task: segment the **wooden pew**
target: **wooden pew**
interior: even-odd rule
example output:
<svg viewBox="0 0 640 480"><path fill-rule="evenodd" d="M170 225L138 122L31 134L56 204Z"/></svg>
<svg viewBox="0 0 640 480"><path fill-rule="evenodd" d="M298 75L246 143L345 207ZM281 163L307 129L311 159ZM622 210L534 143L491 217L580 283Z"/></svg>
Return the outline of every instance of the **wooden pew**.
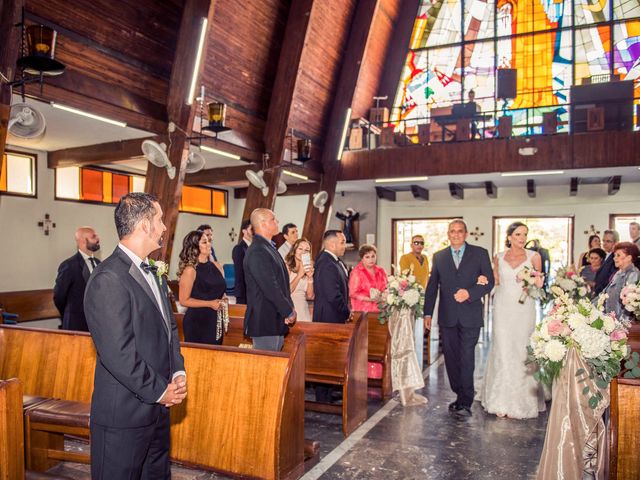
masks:
<svg viewBox="0 0 640 480"><path fill-rule="evenodd" d="M387 324L381 325L378 319L378 314L371 312L367 314L368 328L368 361L382 364L382 379L368 378L368 385L372 388L380 388L382 397L385 400L391 397L392 392L391 375L391 355L390 351L391 345L391 341L388 326Z"/></svg>
<svg viewBox="0 0 640 480"><path fill-rule="evenodd" d="M3 305L4 312L18 314L17 322L25 322L55 318L59 318L60 314L53 301L53 289L44 289L42 290L14 291L6 292L0 292L0 305Z"/></svg>
<svg viewBox="0 0 640 480"><path fill-rule="evenodd" d="M0 480L23 480L25 476L24 453L24 442L22 408L22 386L19 379L14 378L6 381L0 381Z"/></svg>
<svg viewBox="0 0 640 480"><path fill-rule="evenodd" d="M342 386L343 405L326 404L309 401L305 402L305 408L309 410L342 415L342 431L346 437L367 419L367 322L363 314L357 316L355 322L344 324L301 322L296 323L285 340L283 352L291 349L289 338L292 334L303 334L306 338L305 378L307 382L316 382ZM243 336L243 317L230 317L229 327L223 341L224 345L237 346L241 344L252 344L251 339Z"/></svg>
<svg viewBox="0 0 640 480"><path fill-rule="evenodd" d="M189 381L189 394L185 403L172 409L172 440L170 456L173 461L236 476L271 479L298 478L304 471L304 335L291 334L288 352L277 353L190 344L183 344L182 349ZM82 333L0 326L0 378L17 377L23 379L25 393L88 403L91 397L95 364L95 351L89 334ZM32 455L38 457L33 463L43 469L60 458L62 435L72 427L56 431L59 425L41 427L49 430L35 430L36 436L47 432L45 444L34 445ZM28 414L38 418L44 408L34 407ZM74 461L89 461L76 455Z"/></svg>
<svg viewBox="0 0 640 480"><path fill-rule="evenodd" d="M612 381L610 389L609 455L609 479L613 480L634 479L640 478L640 458L637 453L640 448L640 379L631 379L617 378Z"/></svg>

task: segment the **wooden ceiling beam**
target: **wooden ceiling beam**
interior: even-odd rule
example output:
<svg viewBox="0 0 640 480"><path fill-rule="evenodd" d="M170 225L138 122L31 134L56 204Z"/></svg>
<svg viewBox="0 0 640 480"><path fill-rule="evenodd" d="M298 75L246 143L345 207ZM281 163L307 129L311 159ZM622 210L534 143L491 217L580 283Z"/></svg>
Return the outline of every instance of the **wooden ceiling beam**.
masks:
<svg viewBox="0 0 640 480"><path fill-rule="evenodd" d="M317 191L325 190L328 194L328 200L322 213L309 202L305 218L303 234L311 243L314 251L319 251L322 243L322 237L328 222L328 217L334 198L338 176L342 167L341 162L337 160L341 146L342 132L347 111L352 107L368 43L373 33L372 26L375 15L379 13L379 0L358 0L355 9L347 41L339 78L336 86L334 99L327 122L325 142L321 158L321 162L324 174Z"/></svg>
<svg viewBox="0 0 640 480"><path fill-rule="evenodd" d="M463 200L464 198L464 189L462 185L457 183L448 183L450 194L454 199Z"/></svg>
<svg viewBox="0 0 640 480"><path fill-rule="evenodd" d="M427 201L429 200L429 190L422 187L418 185L412 185L410 186L412 194L415 199L421 199Z"/></svg>
<svg viewBox="0 0 640 480"><path fill-rule="evenodd" d="M271 166L279 166L283 161L286 139L294 96L301 72L301 58L310 30L310 26L313 15L314 0L292 0L286 24L282 49L280 54L263 138L266 152L271 155ZM242 218L248 218L253 210L260 207L274 209L276 192L281 172L277 169L271 174L265 175L265 180L270 189L266 198L255 186L250 186Z"/></svg>
<svg viewBox="0 0 640 480"><path fill-rule="evenodd" d="M249 169L257 171L262 168L260 164L256 163L251 163L246 165L230 167L222 167L202 170L192 174L188 174L185 179L185 185L193 186L194 185L213 185L230 182L242 181L247 179L245 172ZM296 174L305 176L310 180L316 182L320 180L321 176L318 172L295 165L286 165L281 168Z"/></svg>
<svg viewBox="0 0 640 480"><path fill-rule="evenodd" d="M377 196L380 199L384 199L386 200L395 202L396 200L396 191L384 187L376 186L375 188Z"/></svg>
<svg viewBox="0 0 640 480"><path fill-rule="evenodd" d="M536 187L535 180L533 179L528 179L527 182L527 193L530 198L536 198Z"/></svg>
<svg viewBox="0 0 640 480"><path fill-rule="evenodd" d="M137 158L142 156L141 143L147 138L140 138L127 140L112 142L58 150L49 152L47 156L47 160L48 168L58 168L76 166L80 167L90 165L103 164ZM166 141L166 139L155 137L148 138L159 142Z"/></svg>
<svg viewBox="0 0 640 480"><path fill-rule="evenodd" d="M614 195L618 193L620 189L621 183L621 176L617 175L618 176L613 176L609 178L608 183L608 195Z"/></svg>
<svg viewBox="0 0 640 480"><path fill-rule="evenodd" d="M577 196L578 192L578 187L580 182L580 178L578 177L572 177L570 181L570 196Z"/></svg>
<svg viewBox="0 0 640 480"><path fill-rule="evenodd" d="M490 181L485 181L485 188L486 194L488 198L496 199L498 196L498 189L494 182Z"/></svg>
<svg viewBox="0 0 640 480"><path fill-rule="evenodd" d="M215 0L185 0L172 68L167 105L167 115L169 120L174 122L179 129L191 133L198 103L194 100L190 105L185 102L190 88L202 26L202 18L208 19L201 59L206 58L207 38L213 19ZM162 248L156 255L166 261L170 259L174 239L180 201L185 174L185 169L188 153L188 144L184 135L175 135L172 140L168 153L169 159L176 169L176 175L173 180L169 179L165 168L160 168L150 164L147 169L145 192L155 194L158 198L164 214L163 222L167 228ZM204 61L201 60L197 74L198 80L202 73Z"/></svg>
<svg viewBox="0 0 640 480"><path fill-rule="evenodd" d="M14 80L17 60L19 55L20 37L20 29L15 27L15 24L20 22L22 9L24 6L24 0L0 0L0 46L0 71L10 81ZM2 172L2 164L1 160L4 154L10 113L11 97L11 89L6 85L4 81L0 81L0 175Z"/></svg>

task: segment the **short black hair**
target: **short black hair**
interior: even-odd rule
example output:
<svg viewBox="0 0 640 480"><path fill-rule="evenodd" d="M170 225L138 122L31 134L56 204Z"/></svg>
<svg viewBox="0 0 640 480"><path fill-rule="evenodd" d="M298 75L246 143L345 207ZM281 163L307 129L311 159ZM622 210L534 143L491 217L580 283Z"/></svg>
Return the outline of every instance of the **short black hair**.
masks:
<svg viewBox="0 0 640 480"><path fill-rule="evenodd" d="M589 250L588 253L589 255L593 253L597 254L603 260L605 260L606 256L606 252L601 248L596 247Z"/></svg>
<svg viewBox="0 0 640 480"><path fill-rule="evenodd" d="M250 219L246 219L242 221L241 226L241 232L244 230L248 229L251 225L251 223Z"/></svg>
<svg viewBox="0 0 640 480"><path fill-rule="evenodd" d="M292 223L288 223L284 225L282 229L282 234L284 235L288 235L290 229L296 228L298 227L294 224Z"/></svg>
<svg viewBox="0 0 640 480"><path fill-rule="evenodd" d="M343 233L341 230L337 230L333 229L335 230L327 230L323 235L323 241L325 241L331 238L336 237L338 236L336 235Z"/></svg>
<svg viewBox="0 0 640 480"><path fill-rule="evenodd" d="M208 224L202 224L196 229L199 231L212 230L212 227Z"/></svg>
<svg viewBox="0 0 640 480"><path fill-rule="evenodd" d="M151 222L156 213L156 209L153 204L159 200L155 195L139 192L133 192L121 197L115 209L114 216L117 233L120 240L129 235L133 232L137 224L143 219L147 219Z"/></svg>

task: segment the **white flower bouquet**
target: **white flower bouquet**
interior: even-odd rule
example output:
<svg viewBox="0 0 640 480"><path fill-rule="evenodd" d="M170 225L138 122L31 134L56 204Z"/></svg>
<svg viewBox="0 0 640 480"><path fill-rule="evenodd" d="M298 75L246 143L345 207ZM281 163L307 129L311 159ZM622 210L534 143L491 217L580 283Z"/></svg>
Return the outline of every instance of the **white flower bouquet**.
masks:
<svg viewBox="0 0 640 480"><path fill-rule="evenodd" d="M544 278L543 274L525 265L516 275L516 281L523 284L523 291L518 301L520 304L524 304L527 297L531 297L533 299L538 299L544 304L546 300L546 293L543 288Z"/></svg>
<svg viewBox="0 0 640 480"><path fill-rule="evenodd" d="M636 319L640 320L640 284L632 284L624 286L621 291L620 298L625 310L635 315Z"/></svg>
<svg viewBox="0 0 640 480"><path fill-rule="evenodd" d="M395 311L405 308L412 310L416 318L423 316L424 304L424 288L408 270L396 276L388 276L388 285L386 290L380 295L381 299L378 305L380 311L379 318L380 323L384 324L393 313Z"/></svg>
<svg viewBox="0 0 640 480"><path fill-rule="evenodd" d="M571 267L562 267L557 270L554 282L549 289L550 293L554 298L558 298L564 294L568 294L572 299L577 300L587 297L590 291L590 287L582 277Z"/></svg>
<svg viewBox="0 0 640 480"><path fill-rule="evenodd" d="M604 313L604 297L595 306L586 298L575 301L567 291L555 299L554 306L532 334L528 348L529 361L538 364L538 369L535 375L537 380L547 385L551 385L562 369L568 349L574 347L583 357L590 371L579 370L576 374L578 383L585 376L595 378L598 390L594 392L585 386L583 390L583 395L589 395L589 406L594 409L603 398L601 390L605 390L609 384L621 371L621 362L628 357L627 328L616 318L614 313ZM631 377L640 374L640 370L633 365L626 368L632 368Z"/></svg>

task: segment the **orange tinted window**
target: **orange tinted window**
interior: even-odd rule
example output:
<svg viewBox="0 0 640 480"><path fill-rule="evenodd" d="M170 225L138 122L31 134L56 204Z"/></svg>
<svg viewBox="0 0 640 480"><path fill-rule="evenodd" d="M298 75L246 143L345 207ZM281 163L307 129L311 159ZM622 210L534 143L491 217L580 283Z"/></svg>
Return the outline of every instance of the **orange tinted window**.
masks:
<svg viewBox="0 0 640 480"><path fill-rule="evenodd" d="M108 172L103 172L103 178L102 182L103 186L103 201L110 204L112 197L112 174Z"/></svg>
<svg viewBox="0 0 640 480"><path fill-rule="evenodd" d="M129 176L125 175L113 174L113 187L112 202L115 203L119 202L120 198L125 195L129 193Z"/></svg>
<svg viewBox="0 0 640 480"><path fill-rule="evenodd" d="M204 188L192 187L184 186L182 192L182 196L180 210L187 212L211 214L211 190Z"/></svg>
<svg viewBox="0 0 640 480"><path fill-rule="evenodd" d="M2 163L0 167L0 191L6 191L7 189L7 157L5 153L2 157Z"/></svg>
<svg viewBox="0 0 640 480"><path fill-rule="evenodd" d="M227 194L225 191L217 190L212 190L213 202L213 209L212 214L222 216L227 216Z"/></svg>
<svg viewBox="0 0 640 480"><path fill-rule="evenodd" d="M81 200L97 201L102 202L103 200L103 176L102 172L88 169L81 169Z"/></svg>

